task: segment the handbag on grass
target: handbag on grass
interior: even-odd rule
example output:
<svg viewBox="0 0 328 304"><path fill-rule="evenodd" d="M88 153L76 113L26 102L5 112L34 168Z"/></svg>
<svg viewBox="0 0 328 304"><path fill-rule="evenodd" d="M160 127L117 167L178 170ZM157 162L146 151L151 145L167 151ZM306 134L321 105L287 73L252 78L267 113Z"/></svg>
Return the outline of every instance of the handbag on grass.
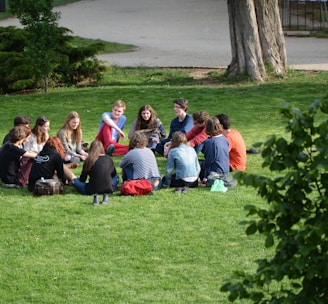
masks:
<svg viewBox="0 0 328 304"><path fill-rule="evenodd" d="M36 195L49 195L60 194L64 194L64 186L63 182L59 179L41 179L37 181L36 180L34 192L32 192Z"/></svg>
<svg viewBox="0 0 328 304"><path fill-rule="evenodd" d="M153 187L151 182L145 179L138 179L136 180L130 180L124 181L122 185L120 190L122 195L133 195L131 196L145 195L152 194Z"/></svg>

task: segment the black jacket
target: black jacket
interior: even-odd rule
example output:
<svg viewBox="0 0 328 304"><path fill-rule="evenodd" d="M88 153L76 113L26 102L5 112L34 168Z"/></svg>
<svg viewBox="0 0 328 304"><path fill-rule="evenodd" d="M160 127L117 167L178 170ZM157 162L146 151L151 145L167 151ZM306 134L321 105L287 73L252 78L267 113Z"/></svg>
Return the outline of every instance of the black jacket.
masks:
<svg viewBox="0 0 328 304"><path fill-rule="evenodd" d="M64 164L63 160L57 152L54 147L49 146L45 145L41 152L37 155L33 162L32 168L30 173L28 185L28 190L32 192L35 186L35 182L42 177L45 179L52 179L55 172L60 180L65 184L66 181L64 173L64 167L63 169Z"/></svg>

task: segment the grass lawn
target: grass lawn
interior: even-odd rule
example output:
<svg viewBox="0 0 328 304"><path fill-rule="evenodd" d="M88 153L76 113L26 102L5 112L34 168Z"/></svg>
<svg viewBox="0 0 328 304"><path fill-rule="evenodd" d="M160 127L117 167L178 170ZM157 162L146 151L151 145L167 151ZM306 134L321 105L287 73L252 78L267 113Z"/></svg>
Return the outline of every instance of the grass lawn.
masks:
<svg viewBox="0 0 328 304"><path fill-rule="evenodd" d="M0 188L0 232L1 242L0 303L209 303L228 303L227 295L220 292L220 287L231 275L234 270L254 271L254 261L272 253L264 248L264 240L257 235L248 237L244 233L245 227L240 224L245 218L244 206L250 204L267 205L256 194L254 189L240 186L225 193L211 193L208 188L191 189L187 194L174 194L172 189L163 189L145 197L123 197L117 192L112 195L108 206L91 207L92 197L79 195L72 187L66 187L66 194L49 197L34 197L25 190ZM81 116L84 139L90 143L95 137L102 112L111 110L114 100L123 99L127 104L127 132L141 105L149 103L153 106L168 132L170 121L174 118L173 100L178 97L185 97L190 101L189 113L202 109L213 115L220 113L228 114L232 120L232 127L240 131L249 147L257 141L264 141L272 134L283 135L285 124L278 112L280 101L286 101L305 110L315 99L327 95L328 72L306 73L291 72L288 78L260 84L244 81L234 85L222 81L222 77L215 71L211 72L206 80L193 80L189 71L177 71L153 69L120 69L113 67L108 72L101 86L93 88L67 88L53 89L48 95L40 93L0 96L1 116L0 139L12 128L14 116L27 114L34 122L38 115L47 115L51 122L50 134L54 136L62 125L69 111L76 110ZM271 174L261 167L261 155L248 155L248 172L260 174ZM165 159L157 155L160 171L165 174ZM117 170L120 157L114 157ZM81 166L73 171L79 175Z"/></svg>

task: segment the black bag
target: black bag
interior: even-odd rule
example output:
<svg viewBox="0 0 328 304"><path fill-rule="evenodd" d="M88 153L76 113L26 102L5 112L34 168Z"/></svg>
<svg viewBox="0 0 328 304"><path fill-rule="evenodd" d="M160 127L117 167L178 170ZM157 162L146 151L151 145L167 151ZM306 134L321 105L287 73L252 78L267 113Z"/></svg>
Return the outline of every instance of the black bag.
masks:
<svg viewBox="0 0 328 304"><path fill-rule="evenodd" d="M60 194L64 194L64 185L61 180L57 179L44 179L36 181L35 185L34 194L37 195L47 195Z"/></svg>

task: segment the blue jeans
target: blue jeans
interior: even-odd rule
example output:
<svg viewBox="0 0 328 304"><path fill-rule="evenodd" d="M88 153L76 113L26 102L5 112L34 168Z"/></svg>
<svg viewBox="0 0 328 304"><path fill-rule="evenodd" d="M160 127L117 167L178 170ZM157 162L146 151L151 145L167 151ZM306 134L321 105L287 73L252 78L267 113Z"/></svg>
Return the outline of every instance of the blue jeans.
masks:
<svg viewBox="0 0 328 304"><path fill-rule="evenodd" d="M123 173L122 177L123 181L128 180L133 180L133 167L132 165L128 165L122 169ZM158 190L161 188L162 182L160 177L157 178L155 177L147 179L152 183L153 189L154 190Z"/></svg>
<svg viewBox="0 0 328 304"><path fill-rule="evenodd" d="M84 195L86 195L86 184L85 182L81 182L79 178L76 178L72 180L72 183L75 189L80 193ZM112 183L114 191L117 187L119 180L119 178L117 174L116 176L112 177Z"/></svg>

